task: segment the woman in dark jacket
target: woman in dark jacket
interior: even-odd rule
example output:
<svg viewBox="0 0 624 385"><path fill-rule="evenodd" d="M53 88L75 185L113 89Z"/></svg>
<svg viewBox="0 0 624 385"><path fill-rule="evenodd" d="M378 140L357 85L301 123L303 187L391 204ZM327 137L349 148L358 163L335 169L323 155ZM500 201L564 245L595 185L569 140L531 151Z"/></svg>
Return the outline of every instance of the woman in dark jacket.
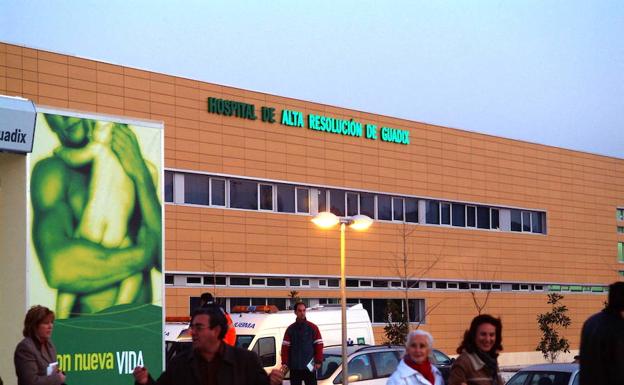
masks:
<svg viewBox="0 0 624 385"><path fill-rule="evenodd" d="M504 383L500 375L497 359L499 352L503 350L502 343L502 324L501 320L490 315L484 314L476 317L471 322L470 329L465 332L463 340L456 353L461 354L453 364L448 381L448 385L459 385L463 384L472 385L503 385Z"/></svg>
<svg viewBox="0 0 624 385"><path fill-rule="evenodd" d="M60 385L64 383L65 379L65 375L60 371L56 362L56 350L50 339L53 327L54 319L54 313L46 307L37 305L30 308L25 317L23 333L24 339L17 345L14 355L14 362L19 385Z"/></svg>

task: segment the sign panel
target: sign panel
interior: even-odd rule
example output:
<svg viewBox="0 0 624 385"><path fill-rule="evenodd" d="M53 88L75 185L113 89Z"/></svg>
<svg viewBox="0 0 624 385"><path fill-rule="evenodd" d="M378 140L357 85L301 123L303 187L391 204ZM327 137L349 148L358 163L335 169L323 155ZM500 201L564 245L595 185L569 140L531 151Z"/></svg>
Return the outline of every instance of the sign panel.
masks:
<svg viewBox="0 0 624 385"><path fill-rule="evenodd" d="M27 288L29 305L41 304L56 310L56 320L52 338L58 353L57 359L70 384L104 385L133 383L132 370L137 365L148 366L153 374L161 373L163 360L162 219L161 177L163 173L162 128L77 116L69 114L38 113L35 139L29 167L29 185L30 235Z"/></svg>
<svg viewBox="0 0 624 385"><path fill-rule="evenodd" d="M0 151L5 151L25 153L31 152L32 148L36 114L34 106L32 102L26 99L15 97L9 97L0 95Z"/></svg>

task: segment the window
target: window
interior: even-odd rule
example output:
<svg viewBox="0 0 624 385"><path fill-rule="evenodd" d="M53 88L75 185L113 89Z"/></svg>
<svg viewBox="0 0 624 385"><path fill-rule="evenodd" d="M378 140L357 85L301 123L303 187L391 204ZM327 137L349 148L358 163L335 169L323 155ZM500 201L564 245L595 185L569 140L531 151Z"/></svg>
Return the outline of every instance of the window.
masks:
<svg viewBox="0 0 624 385"><path fill-rule="evenodd" d="M320 279L319 282L319 286L327 286L327 281L324 279Z"/></svg>
<svg viewBox="0 0 624 385"><path fill-rule="evenodd" d="M374 194L362 193L359 194L360 204L360 214L365 215L373 219L375 218L375 198Z"/></svg>
<svg viewBox="0 0 624 385"><path fill-rule="evenodd" d="M219 285L223 286L226 285L226 277L224 276L204 276L203 279L203 284L206 285Z"/></svg>
<svg viewBox="0 0 624 385"><path fill-rule="evenodd" d="M407 222L414 223L418 223L418 200L414 199L410 199L408 198L406 199L405 200L405 221Z"/></svg>
<svg viewBox="0 0 624 385"><path fill-rule="evenodd" d="M440 223L439 218L439 202L437 201L432 201L430 200L426 202L426 223L429 224L438 224Z"/></svg>
<svg viewBox="0 0 624 385"><path fill-rule="evenodd" d="M211 204L217 206L226 206L225 197L226 197L225 190L225 179L220 179L210 178L211 188Z"/></svg>
<svg viewBox="0 0 624 385"><path fill-rule="evenodd" d="M526 211L522 211L522 231L525 232L530 232L531 230L531 213Z"/></svg>
<svg viewBox="0 0 624 385"><path fill-rule="evenodd" d="M466 226L469 227L476 227L476 207L474 206L467 206L466 209Z"/></svg>
<svg viewBox="0 0 624 385"><path fill-rule="evenodd" d="M529 376L529 373L525 373L521 372L517 374L513 376L513 378L505 385L524 385L528 376Z"/></svg>
<svg viewBox="0 0 624 385"><path fill-rule="evenodd" d="M450 207L451 207L450 203L441 203L440 206L440 223L443 225L450 225L451 223L451 211Z"/></svg>
<svg viewBox="0 0 624 385"><path fill-rule="evenodd" d="M173 177L174 173L170 171L165 171L164 180L164 186L165 202L173 202Z"/></svg>
<svg viewBox="0 0 624 385"><path fill-rule="evenodd" d="M375 378L383 378L391 376L394 371L397 367L399 363L399 358L395 352L391 351L387 351L385 352L377 352L372 354L372 356L375 366L377 377Z"/></svg>
<svg viewBox="0 0 624 385"><path fill-rule="evenodd" d="M256 343L251 350L256 353L259 357L263 367L270 367L275 365L276 361L275 337L264 337L259 339L258 339Z"/></svg>
<svg viewBox="0 0 624 385"><path fill-rule="evenodd" d="M531 212L531 219L532 224L531 227L531 231L534 233L542 233L542 226L541 213L537 212Z"/></svg>
<svg viewBox="0 0 624 385"><path fill-rule="evenodd" d="M230 180L230 207L235 208L257 210L258 208L258 190L257 183L243 180Z"/></svg>
<svg viewBox="0 0 624 385"><path fill-rule="evenodd" d="M251 278L251 285L259 286L263 286L266 285L266 279L264 278Z"/></svg>
<svg viewBox="0 0 624 385"><path fill-rule="evenodd" d="M388 286L388 281L382 280L373 280L373 287L380 288L387 288Z"/></svg>
<svg viewBox="0 0 624 385"><path fill-rule="evenodd" d="M249 286L250 284L250 279L247 277L230 277L230 285L241 286Z"/></svg>
<svg viewBox="0 0 624 385"><path fill-rule="evenodd" d="M168 285L173 285L174 283L174 275L170 274L165 274L165 284Z"/></svg>
<svg viewBox="0 0 624 385"><path fill-rule="evenodd" d="M617 232L620 233L624 233L624 226L617 226Z"/></svg>
<svg viewBox="0 0 624 385"><path fill-rule="evenodd" d="M445 282L435 282L435 288L438 289L446 289L447 287L447 283Z"/></svg>
<svg viewBox="0 0 624 385"><path fill-rule="evenodd" d="M392 220L392 201L390 196L382 195L377 195L377 219L382 220Z"/></svg>
<svg viewBox="0 0 624 385"><path fill-rule="evenodd" d="M452 204L452 226L463 227L465 227L465 208L466 206L462 204Z"/></svg>
<svg viewBox="0 0 624 385"><path fill-rule="evenodd" d="M341 190L330 190L330 211L337 216L341 217L345 216L345 192Z"/></svg>
<svg viewBox="0 0 624 385"><path fill-rule="evenodd" d="M276 306L279 310L287 310L286 301L286 299L284 298L267 298L267 305L272 305Z"/></svg>
<svg viewBox="0 0 624 385"><path fill-rule="evenodd" d="M624 242L618 242L618 262L624 262Z"/></svg>
<svg viewBox="0 0 624 385"><path fill-rule="evenodd" d="M339 287L339 280L337 279L328 279L327 281L328 287Z"/></svg>
<svg viewBox="0 0 624 385"><path fill-rule="evenodd" d="M522 231L522 218L521 211L519 210L512 209L510 214L511 220L511 231L515 231L519 232Z"/></svg>
<svg viewBox="0 0 624 385"><path fill-rule="evenodd" d="M350 378L350 382L369 380L373 379L372 367L369 354L362 354L357 356L349 361L348 366L348 377ZM342 372L333 381L334 384L342 384Z"/></svg>
<svg viewBox="0 0 624 385"><path fill-rule="evenodd" d="M469 288L469 284L465 282L460 282L459 285L459 289L462 290L468 290Z"/></svg>
<svg viewBox="0 0 624 385"><path fill-rule="evenodd" d="M368 280L360 280L359 282L359 286L362 287L371 287L372 285L372 281Z"/></svg>
<svg viewBox="0 0 624 385"><path fill-rule="evenodd" d="M392 198L393 212L393 220L396 221L404 221L404 214L403 199L401 198Z"/></svg>
<svg viewBox="0 0 624 385"><path fill-rule="evenodd" d="M324 212L328 211L327 204L327 191L323 189L319 189L321 190L318 190L318 211L320 212Z"/></svg>
<svg viewBox="0 0 624 385"><path fill-rule="evenodd" d="M296 278L291 278L290 281L290 286L300 286L301 284L301 283L300 279Z"/></svg>
<svg viewBox="0 0 624 385"><path fill-rule="evenodd" d="M194 174L185 174L184 179L184 202L192 204L209 205L209 177L204 175Z"/></svg>
<svg viewBox="0 0 624 385"><path fill-rule="evenodd" d="M310 284L310 280L308 279L302 279L301 282L301 286L309 286Z"/></svg>
<svg viewBox="0 0 624 385"><path fill-rule="evenodd" d="M290 185L281 184L277 186L277 208L279 212L284 212L295 213L295 190L294 186Z"/></svg>
<svg viewBox="0 0 624 385"><path fill-rule="evenodd" d="M486 207L481 206L477 207L477 227L481 229L490 229L490 211L489 207Z"/></svg>
<svg viewBox="0 0 624 385"><path fill-rule="evenodd" d="M346 287L359 287L359 281L356 279L346 279Z"/></svg>
<svg viewBox="0 0 624 385"><path fill-rule="evenodd" d="M308 213L310 212L309 203L309 190L306 188L297 188L296 191L297 206L296 211L299 213Z"/></svg>
<svg viewBox="0 0 624 385"><path fill-rule="evenodd" d="M347 216L354 216L359 214L359 194L357 193L348 193L346 194L347 204Z"/></svg>
<svg viewBox="0 0 624 385"><path fill-rule="evenodd" d="M618 208L616 211L616 217L617 221L624 221L624 208Z"/></svg>
<svg viewBox="0 0 624 385"><path fill-rule="evenodd" d="M282 278L267 278L267 286L286 286L286 279Z"/></svg>
<svg viewBox="0 0 624 385"><path fill-rule="evenodd" d="M499 210L497 209L492 208L491 211L491 228L494 229L498 229L500 228L499 221Z"/></svg>
<svg viewBox="0 0 624 385"><path fill-rule="evenodd" d="M195 276L190 276L186 278L187 285L188 284L201 284L202 282L202 281L201 277Z"/></svg>
<svg viewBox="0 0 624 385"><path fill-rule="evenodd" d="M458 283L450 282L447 284L447 288L450 289L458 289Z"/></svg>
<svg viewBox="0 0 624 385"><path fill-rule="evenodd" d="M266 184L259 184L260 194L259 192L260 198L260 210L266 210L273 211L273 186Z"/></svg>

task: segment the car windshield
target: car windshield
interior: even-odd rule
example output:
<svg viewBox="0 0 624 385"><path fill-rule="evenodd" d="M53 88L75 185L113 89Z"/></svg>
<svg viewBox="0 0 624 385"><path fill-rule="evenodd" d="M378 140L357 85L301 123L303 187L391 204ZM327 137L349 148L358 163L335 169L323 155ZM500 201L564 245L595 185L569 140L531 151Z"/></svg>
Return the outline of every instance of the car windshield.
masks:
<svg viewBox="0 0 624 385"><path fill-rule="evenodd" d="M317 374L317 380L323 380L329 378L336 370L340 366L342 359L341 355L336 355L324 354L323 361L322 365Z"/></svg>
<svg viewBox="0 0 624 385"><path fill-rule="evenodd" d="M250 344L252 341L254 337L254 335L237 335L236 338L236 346L244 349L248 349Z"/></svg>
<svg viewBox="0 0 624 385"><path fill-rule="evenodd" d="M565 385L569 384L571 373L565 372L530 371L520 371L510 379L507 385Z"/></svg>

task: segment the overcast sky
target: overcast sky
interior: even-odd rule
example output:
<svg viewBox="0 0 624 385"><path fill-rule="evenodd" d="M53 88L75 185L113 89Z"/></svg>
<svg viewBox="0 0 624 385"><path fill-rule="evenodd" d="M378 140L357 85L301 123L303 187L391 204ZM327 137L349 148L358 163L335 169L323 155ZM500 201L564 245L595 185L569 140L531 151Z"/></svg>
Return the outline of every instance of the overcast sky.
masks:
<svg viewBox="0 0 624 385"><path fill-rule="evenodd" d="M527 0L471 1L367 1L363 0L257 1L60 0L56 1L0 0L0 41L8 42L231 86L462 129L624 158L624 1Z"/></svg>

